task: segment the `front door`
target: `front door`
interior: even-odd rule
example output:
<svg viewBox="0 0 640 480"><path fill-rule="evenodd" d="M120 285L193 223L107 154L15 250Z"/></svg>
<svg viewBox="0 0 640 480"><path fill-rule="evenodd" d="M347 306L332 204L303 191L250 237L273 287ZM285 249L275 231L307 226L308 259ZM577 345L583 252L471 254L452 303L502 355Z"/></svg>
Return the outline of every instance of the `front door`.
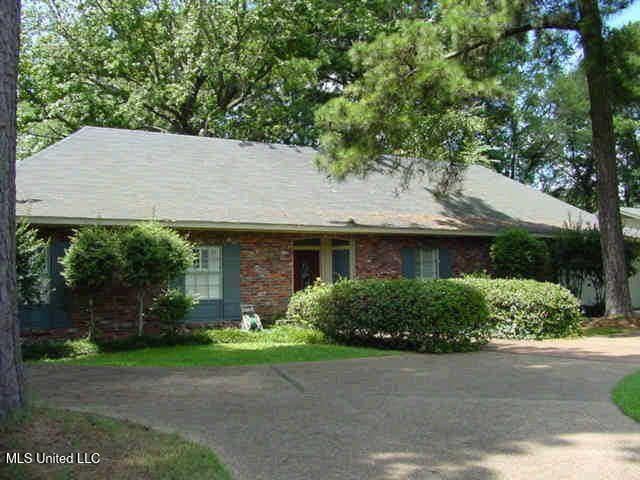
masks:
<svg viewBox="0 0 640 480"><path fill-rule="evenodd" d="M308 286L313 284L320 275L319 260L320 256L320 252L316 250L296 250L294 253L294 292L305 288Z"/></svg>

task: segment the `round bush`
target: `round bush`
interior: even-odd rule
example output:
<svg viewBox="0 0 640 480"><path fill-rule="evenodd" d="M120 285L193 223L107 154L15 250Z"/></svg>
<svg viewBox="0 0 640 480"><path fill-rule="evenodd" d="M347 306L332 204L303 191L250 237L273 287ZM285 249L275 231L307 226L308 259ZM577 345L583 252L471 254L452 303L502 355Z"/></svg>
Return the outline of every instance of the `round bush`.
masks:
<svg viewBox="0 0 640 480"><path fill-rule="evenodd" d="M520 229L508 229L499 234L494 241L491 248L490 254L496 276L502 278L527 278L544 279L549 269L550 256L548 248L544 241L535 238L527 231Z"/></svg>
<svg viewBox="0 0 640 480"><path fill-rule="evenodd" d="M332 286L319 282L314 285L294 293L290 299L287 310L285 321L279 323L287 325L292 325L304 327L311 327L315 326L320 315L318 299L322 296L327 294Z"/></svg>
<svg viewBox="0 0 640 480"><path fill-rule="evenodd" d="M524 339L529 338L557 338L579 333L580 329L581 315L579 301L565 288L559 285L547 282L540 282L533 280L520 280L473 278L468 278L454 280L462 284L474 287L481 291L486 301L490 315L495 325L494 335L499 337Z"/></svg>
<svg viewBox="0 0 640 480"><path fill-rule="evenodd" d="M459 351L470 350L487 341L491 328L487 308L481 293L475 288L448 280L344 280L330 286L316 286L294 296L287 316L296 317L322 331L328 339L343 343L388 346L434 352Z"/></svg>

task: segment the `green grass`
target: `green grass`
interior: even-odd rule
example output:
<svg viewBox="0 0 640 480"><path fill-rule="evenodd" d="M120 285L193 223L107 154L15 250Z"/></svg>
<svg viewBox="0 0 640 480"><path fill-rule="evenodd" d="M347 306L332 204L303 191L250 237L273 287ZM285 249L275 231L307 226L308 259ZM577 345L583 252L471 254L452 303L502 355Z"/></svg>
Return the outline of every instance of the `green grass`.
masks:
<svg viewBox="0 0 640 480"><path fill-rule="evenodd" d="M135 480L142 479L165 480L181 480L186 478L196 480L230 480L231 476L212 451L205 447L185 440L177 435L161 433L135 423L107 418L102 416L41 407L25 409L0 427L0 452L43 452L63 455L78 452L99 453L101 462L97 464L6 464L3 458L0 464L0 479L26 480L55 479Z"/></svg>
<svg viewBox="0 0 640 480"><path fill-rule="evenodd" d="M639 422L640 422L640 371L627 376L620 380L613 390L612 393L612 398L615 404L628 416Z"/></svg>
<svg viewBox="0 0 640 480"><path fill-rule="evenodd" d="M324 344L315 344L225 343L207 345L181 346L154 348L100 354L68 359L51 360L50 362L78 365L135 366L164 366L168 367L199 366L223 366L294 362L306 362L390 355L401 353L393 351Z"/></svg>
<svg viewBox="0 0 640 480"><path fill-rule="evenodd" d="M621 334L627 334L636 333L639 331L637 330L620 327L587 327L582 330L582 336L590 337L593 336L607 336Z"/></svg>

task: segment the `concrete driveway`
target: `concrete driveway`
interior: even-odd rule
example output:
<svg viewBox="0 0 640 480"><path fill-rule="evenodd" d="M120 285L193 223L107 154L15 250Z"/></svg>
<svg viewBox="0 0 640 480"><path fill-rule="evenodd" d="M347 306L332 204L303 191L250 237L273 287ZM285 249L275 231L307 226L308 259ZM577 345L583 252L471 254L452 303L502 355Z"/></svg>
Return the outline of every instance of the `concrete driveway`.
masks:
<svg viewBox="0 0 640 480"><path fill-rule="evenodd" d="M30 383L35 397L51 404L132 419L166 431L175 431L214 448L238 479L552 479L640 479L640 426L620 413L608 398L611 389L618 379L640 366L620 358L583 359L531 352L485 351L476 353L445 355L419 355L271 366L179 369L42 366L29 368Z"/></svg>

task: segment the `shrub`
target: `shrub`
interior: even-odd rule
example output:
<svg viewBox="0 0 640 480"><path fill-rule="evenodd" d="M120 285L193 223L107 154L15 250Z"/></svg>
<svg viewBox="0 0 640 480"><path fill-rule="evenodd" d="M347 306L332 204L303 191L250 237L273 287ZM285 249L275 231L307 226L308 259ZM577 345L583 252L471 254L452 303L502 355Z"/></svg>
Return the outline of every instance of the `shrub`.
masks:
<svg viewBox="0 0 640 480"><path fill-rule="evenodd" d="M288 316L301 316L303 321L316 326L329 339L344 343L389 346L435 352L472 350L487 340L491 329L487 308L480 292L475 288L448 280L343 280L331 286L322 286L311 287L318 290L299 296L291 307L292 311ZM308 302L314 305L300 305Z"/></svg>
<svg viewBox="0 0 640 480"><path fill-rule="evenodd" d="M21 346L23 359L28 360L51 359L70 358L99 353L100 350L97 344L87 339L78 339L76 340L53 340L37 341L25 343Z"/></svg>
<svg viewBox="0 0 640 480"><path fill-rule="evenodd" d="M462 284L474 287L482 292L495 327L494 334L501 337L510 338L534 338L538 339L545 338L561 337L579 333L581 317L579 301L565 288L556 284L531 280L495 279L477 278L465 277L467 278L453 280Z"/></svg>
<svg viewBox="0 0 640 480"><path fill-rule="evenodd" d="M330 291L331 286L321 282L316 282L315 285L308 287L293 294L289 302L284 321L281 320L279 323L285 325L295 325L305 327L313 326L317 324L317 319L320 313L319 308L319 298Z"/></svg>
<svg viewBox="0 0 640 480"><path fill-rule="evenodd" d="M151 311L158 319L162 325L162 329L165 334L173 335L177 334L182 321L198 302L193 297L175 289L170 289L161 293L154 301Z"/></svg>
<svg viewBox="0 0 640 480"><path fill-rule="evenodd" d="M498 235L491 246L490 254L496 276L502 278L533 278L541 280L547 276L549 265L549 251L547 246L543 241L536 238L526 231L521 229L508 229Z"/></svg>
<svg viewBox="0 0 640 480"><path fill-rule="evenodd" d="M71 243L64 256L60 262L63 268L62 274L67 285L88 299L90 320L89 325L90 339L96 337L94 311L94 302L96 297L104 293L106 289L113 285L122 267L122 259L118 246L119 232L113 229L97 226L88 226L74 232L71 238Z"/></svg>
<svg viewBox="0 0 640 480"><path fill-rule="evenodd" d="M20 304L32 304L39 303L44 292L42 292L42 274L45 270L47 260L46 255L46 249L48 242L39 238L35 229L31 228L29 224L25 222L21 222L17 224L16 233L16 271L18 300Z"/></svg>
<svg viewBox="0 0 640 480"><path fill-rule="evenodd" d="M121 237L120 248L123 261L123 278L125 283L136 290L138 309L138 334L142 336L143 330L144 304L144 297L148 290L164 283L169 279L174 278L184 273L193 263L193 245L183 238L178 232L154 222L146 222L126 230Z"/></svg>
<svg viewBox="0 0 640 480"><path fill-rule="evenodd" d="M88 339L68 340L49 340L24 343L22 347L23 360L32 360L70 358L107 352L125 351L148 348L165 347L180 345L202 345L211 344L216 341L203 329L190 332L159 336L144 335L140 336L132 336L115 339L104 339L93 341Z"/></svg>
<svg viewBox="0 0 640 480"><path fill-rule="evenodd" d="M581 298L585 282L589 282L594 287L596 304L589 308L596 314L604 314L604 275L600 234L598 227L568 222L552 242L552 256L557 280L568 287L576 297ZM625 259L629 277L636 272L635 264L640 252L637 241L625 238Z"/></svg>
<svg viewBox="0 0 640 480"><path fill-rule="evenodd" d="M209 336L205 330L196 330L191 332L179 333L172 335L155 336L153 335L139 335L107 340L99 340L98 343L101 352L110 352L125 351L148 348L167 347L181 345L203 345L215 343L214 339Z"/></svg>

